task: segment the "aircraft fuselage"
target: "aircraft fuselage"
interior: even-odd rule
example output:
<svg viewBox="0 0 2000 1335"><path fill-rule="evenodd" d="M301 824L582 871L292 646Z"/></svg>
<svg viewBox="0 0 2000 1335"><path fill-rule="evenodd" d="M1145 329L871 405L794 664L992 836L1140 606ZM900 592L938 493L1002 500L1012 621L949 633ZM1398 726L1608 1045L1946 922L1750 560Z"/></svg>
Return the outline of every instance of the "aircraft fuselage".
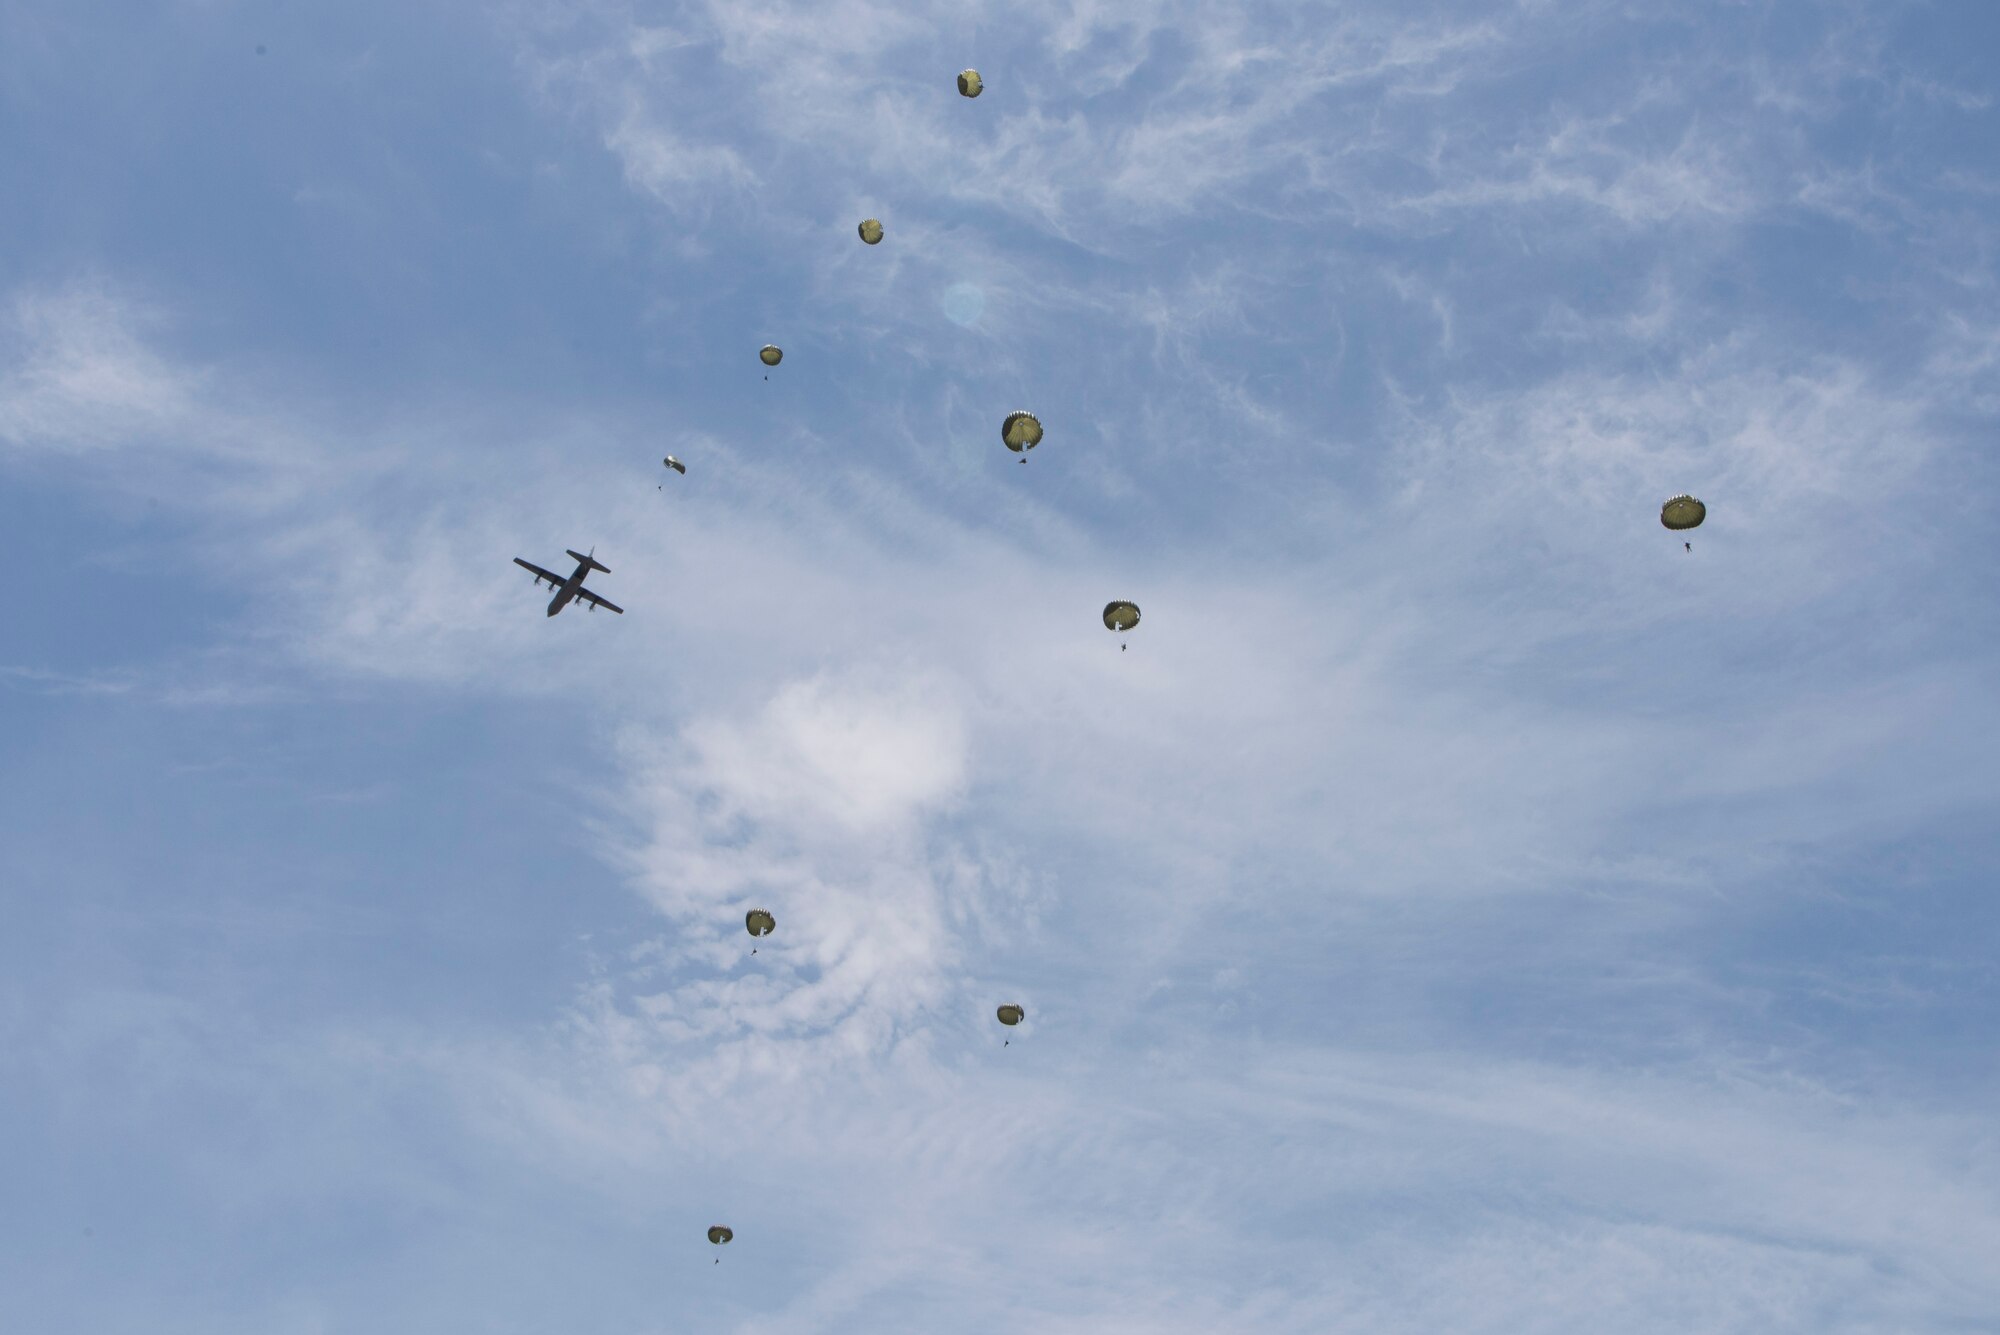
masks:
<svg viewBox="0 0 2000 1335"><path fill-rule="evenodd" d="M547 616L552 617L556 615L575 598L577 592L582 586L589 569L588 564L579 564L572 576L560 586L547 608Z"/></svg>

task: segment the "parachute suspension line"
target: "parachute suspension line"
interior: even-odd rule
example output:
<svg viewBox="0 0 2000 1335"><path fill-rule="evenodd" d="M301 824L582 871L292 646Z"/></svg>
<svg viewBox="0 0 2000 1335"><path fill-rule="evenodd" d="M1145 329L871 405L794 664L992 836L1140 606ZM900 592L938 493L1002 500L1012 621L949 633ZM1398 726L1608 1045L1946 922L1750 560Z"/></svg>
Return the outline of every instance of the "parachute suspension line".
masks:
<svg viewBox="0 0 2000 1335"><path fill-rule="evenodd" d="M1121 635L1121 653L1127 650L1127 644L1122 637L1140 623L1140 613L1136 605L1120 599L1105 606L1102 616L1104 627Z"/></svg>

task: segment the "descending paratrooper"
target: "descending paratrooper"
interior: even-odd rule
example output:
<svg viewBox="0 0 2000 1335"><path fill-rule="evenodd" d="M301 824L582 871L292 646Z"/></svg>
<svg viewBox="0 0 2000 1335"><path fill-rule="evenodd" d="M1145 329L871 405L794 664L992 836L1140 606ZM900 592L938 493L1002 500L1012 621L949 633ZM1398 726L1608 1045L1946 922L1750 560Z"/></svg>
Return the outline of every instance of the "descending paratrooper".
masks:
<svg viewBox="0 0 2000 1335"><path fill-rule="evenodd" d="M1694 529L1702 524L1706 515L1706 508L1703 502L1692 496L1683 494L1670 499L1663 504L1660 516L1662 525L1669 530L1678 532ZM1691 553L1691 542L1684 542L1684 550Z"/></svg>

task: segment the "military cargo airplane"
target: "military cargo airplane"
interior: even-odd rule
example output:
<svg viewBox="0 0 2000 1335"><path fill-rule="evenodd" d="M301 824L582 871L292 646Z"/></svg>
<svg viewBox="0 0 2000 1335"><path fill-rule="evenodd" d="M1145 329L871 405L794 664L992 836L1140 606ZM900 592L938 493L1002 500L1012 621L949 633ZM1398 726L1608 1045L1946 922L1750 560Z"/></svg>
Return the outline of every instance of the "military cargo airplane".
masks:
<svg viewBox="0 0 2000 1335"><path fill-rule="evenodd" d="M567 554L579 563L574 573L566 579L517 557L515 563L535 574L537 586L545 579L557 591L547 607L547 615L552 618L574 599L582 599L593 612L599 605L615 613L622 614L623 609L605 600L582 586L587 573L593 570L608 574L610 569L594 561L594 547L590 554L581 554L568 549Z"/></svg>

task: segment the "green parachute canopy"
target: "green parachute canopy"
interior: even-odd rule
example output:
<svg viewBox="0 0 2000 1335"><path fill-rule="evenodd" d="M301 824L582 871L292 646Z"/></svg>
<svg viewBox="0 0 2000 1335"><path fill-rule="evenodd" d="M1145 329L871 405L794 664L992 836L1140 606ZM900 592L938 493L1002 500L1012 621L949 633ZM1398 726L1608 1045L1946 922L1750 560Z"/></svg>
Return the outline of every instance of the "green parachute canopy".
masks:
<svg viewBox="0 0 2000 1335"><path fill-rule="evenodd" d="M866 244L873 245L878 244L883 238L885 232L882 224L878 219L870 218L862 221L858 226L857 230L860 237Z"/></svg>
<svg viewBox="0 0 2000 1335"><path fill-rule="evenodd" d="M983 90L983 80L977 70L968 68L957 76L957 88L964 97L977 98Z"/></svg>
<svg viewBox="0 0 2000 1335"><path fill-rule="evenodd" d="M1140 622L1140 610L1135 603L1120 600L1107 604L1103 612L1103 622L1108 629L1119 632L1129 631Z"/></svg>
<svg viewBox="0 0 2000 1335"><path fill-rule="evenodd" d="M1041 442L1044 433L1042 425L1034 414L1026 411L1015 411L1006 416L1002 425L1002 440L1011 451L1023 454Z"/></svg>
<svg viewBox="0 0 2000 1335"><path fill-rule="evenodd" d="M1690 495L1681 495L1666 501L1661 508L1661 523L1669 530L1679 531L1697 528L1705 520L1706 510L1704 503Z"/></svg>
<svg viewBox="0 0 2000 1335"><path fill-rule="evenodd" d="M774 345L766 345L760 349L759 356L765 366L776 366L781 362L783 355L782 350Z"/></svg>
<svg viewBox="0 0 2000 1335"><path fill-rule="evenodd" d="M775 930L775 917L766 910L760 908L751 910L746 915L746 929L754 938L768 935Z"/></svg>
<svg viewBox="0 0 2000 1335"><path fill-rule="evenodd" d="M1005 1004L998 1007L996 1014L1000 1023L1011 1027L1019 1024L1025 1017L1025 1011L1021 1006L1014 1004Z"/></svg>
<svg viewBox="0 0 2000 1335"><path fill-rule="evenodd" d="M727 1244L733 1237L733 1232L730 1228L720 1225L715 1225L708 1228L707 1235L708 1239L712 1244L719 1245Z"/></svg>

